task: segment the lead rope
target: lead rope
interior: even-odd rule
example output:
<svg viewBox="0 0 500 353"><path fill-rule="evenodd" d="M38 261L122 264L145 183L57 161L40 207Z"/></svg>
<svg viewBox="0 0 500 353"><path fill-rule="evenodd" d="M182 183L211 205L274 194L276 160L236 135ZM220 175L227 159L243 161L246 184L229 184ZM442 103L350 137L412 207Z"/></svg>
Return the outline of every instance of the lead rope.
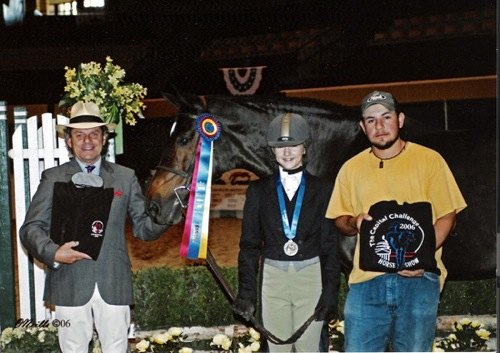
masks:
<svg viewBox="0 0 500 353"><path fill-rule="evenodd" d="M279 345L290 344L298 340L309 326L316 318L318 313L321 308L317 308L313 314L302 324L290 338L283 340L277 337L260 324L254 315L249 320L255 329L261 333L269 342ZM234 303L235 295L233 291L223 276L214 258L209 249L207 249L207 256L206 261L208 266L225 295L231 305Z"/></svg>

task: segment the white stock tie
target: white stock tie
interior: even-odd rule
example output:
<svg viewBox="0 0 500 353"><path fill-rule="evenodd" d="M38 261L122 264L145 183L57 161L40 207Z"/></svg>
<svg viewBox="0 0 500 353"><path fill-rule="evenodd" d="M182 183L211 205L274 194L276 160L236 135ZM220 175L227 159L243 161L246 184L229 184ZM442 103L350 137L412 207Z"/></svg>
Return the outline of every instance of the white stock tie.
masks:
<svg viewBox="0 0 500 353"><path fill-rule="evenodd" d="M286 174L282 177L282 179L281 180L285 191L289 200L293 199L294 195L298 188L301 180L302 174L303 173L298 173L290 175Z"/></svg>

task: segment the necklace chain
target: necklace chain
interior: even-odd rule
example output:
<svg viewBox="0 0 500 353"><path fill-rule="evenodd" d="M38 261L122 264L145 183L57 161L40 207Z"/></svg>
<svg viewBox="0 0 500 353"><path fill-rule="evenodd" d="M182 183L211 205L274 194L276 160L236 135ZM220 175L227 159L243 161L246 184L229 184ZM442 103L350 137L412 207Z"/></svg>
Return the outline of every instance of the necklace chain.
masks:
<svg viewBox="0 0 500 353"><path fill-rule="evenodd" d="M385 160L389 160L395 158L401 154L405 149L406 145L406 141L405 141L402 148L401 148L399 152L394 155L390 157L384 158L378 157L373 150L373 148L371 148L370 152L372 152L374 156L378 158L380 160L379 165L379 169L382 169L384 166L384 162Z"/></svg>

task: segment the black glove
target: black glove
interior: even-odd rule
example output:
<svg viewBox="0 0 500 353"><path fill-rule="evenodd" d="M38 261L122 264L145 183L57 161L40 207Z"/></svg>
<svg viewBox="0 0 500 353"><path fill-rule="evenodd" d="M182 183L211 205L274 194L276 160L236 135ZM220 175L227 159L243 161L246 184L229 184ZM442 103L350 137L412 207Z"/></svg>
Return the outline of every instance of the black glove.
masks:
<svg viewBox="0 0 500 353"><path fill-rule="evenodd" d="M324 321L329 322L337 317L337 303L335 299L332 295L327 295L324 291L321 296L315 309L315 311L319 309L316 316L316 321Z"/></svg>
<svg viewBox="0 0 500 353"><path fill-rule="evenodd" d="M250 319L254 313L255 309L255 306L251 300L239 298L236 298L234 302L232 307L235 314L243 318L247 321L250 321Z"/></svg>

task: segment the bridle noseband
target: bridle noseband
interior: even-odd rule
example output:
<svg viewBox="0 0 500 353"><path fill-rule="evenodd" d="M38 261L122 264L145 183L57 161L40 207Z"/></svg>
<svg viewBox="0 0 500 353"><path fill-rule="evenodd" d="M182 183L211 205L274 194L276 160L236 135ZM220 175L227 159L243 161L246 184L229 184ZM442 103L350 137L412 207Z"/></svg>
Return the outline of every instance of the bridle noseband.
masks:
<svg viewBox="0 0 500 353"><path fill-rule="evenodd" d="M180 193L183 191L190 192L190 186L192 178L192 174L194 165L194 153L193 157L188 167L187 171L176 169L169 167L158 165L155 168L155 170L161 170L169 172L179 176L187 181L183 185L177 186L173 189L173 191L183 210L189 206L183 202L183 197Z"/></svg>

